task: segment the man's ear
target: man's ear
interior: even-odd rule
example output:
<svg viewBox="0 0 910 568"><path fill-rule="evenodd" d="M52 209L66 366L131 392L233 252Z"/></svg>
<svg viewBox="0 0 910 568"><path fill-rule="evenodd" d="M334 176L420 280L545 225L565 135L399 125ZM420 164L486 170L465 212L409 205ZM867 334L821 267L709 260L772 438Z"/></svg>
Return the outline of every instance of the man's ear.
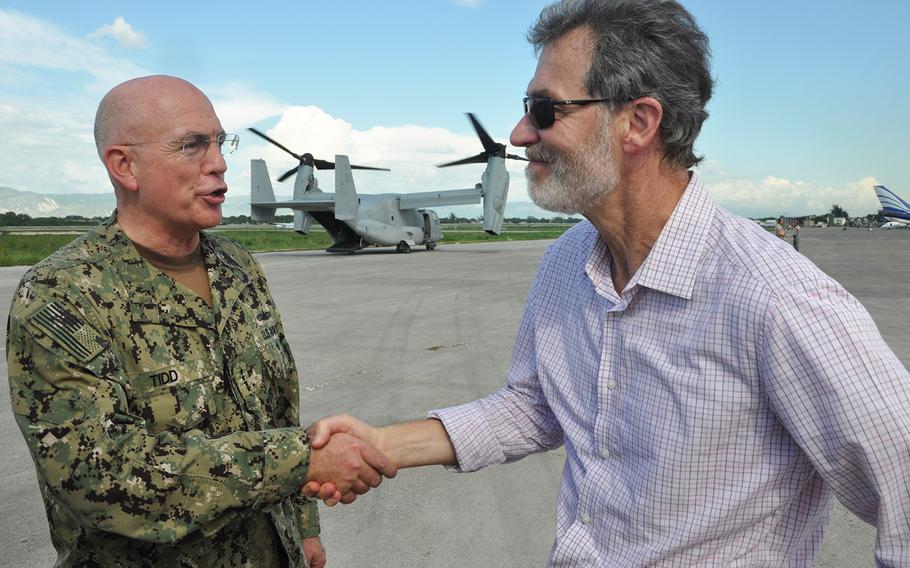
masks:
<svg viewBox="0 0 910 568"><path fill-rule="evenodd" d="M662 105L652 97L642 97L631 102L629 107L625 111L627 118L627 130L621 140L624 151L631 155L642 155L661 144L657 134L663 115Z"/></svg>
<svg viewBox="0 0 910 568"><path fill-rule="evenodd" d="M134 153L124 146L118 146L109 146L105 151L103 157L103 162L111 177L118 186L126 190L134 192L138 190L137 168L136 157Z"/></svg>

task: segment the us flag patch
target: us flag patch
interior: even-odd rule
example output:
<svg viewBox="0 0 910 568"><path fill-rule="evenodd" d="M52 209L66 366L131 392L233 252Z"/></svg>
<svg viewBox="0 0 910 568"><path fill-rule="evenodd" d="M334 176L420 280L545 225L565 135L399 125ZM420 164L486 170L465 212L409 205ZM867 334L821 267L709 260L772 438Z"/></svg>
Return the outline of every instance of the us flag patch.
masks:
<svg viewBox="0 0 910 568"><path fill-rule="evenodd" d="M57 342L62 348L82 361L89 361L103 349L96 332L89 326L79 320L71 313L55 302L51 302L42 308L31 317L31 321L40 329Z"/></svg>

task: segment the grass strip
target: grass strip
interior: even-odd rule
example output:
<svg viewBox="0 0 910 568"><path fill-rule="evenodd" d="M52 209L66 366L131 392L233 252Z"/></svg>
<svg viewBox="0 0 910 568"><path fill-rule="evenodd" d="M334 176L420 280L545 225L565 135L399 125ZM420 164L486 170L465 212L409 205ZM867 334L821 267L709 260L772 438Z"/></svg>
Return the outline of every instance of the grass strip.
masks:
<svg viewBox="0 0 910 568"><path fill-rule="evenodd" d="M332 244L331 239L325 231L314 231L307 235L301 235L289 230L252 228L253 229L215 229L211 232L237 242L252 252L326 249ZM14 234L0 233L0 266L26 266L31 265L50 255L60 247L74 240L79 235L69 234ZM502 235L490 235L477 228L461 228L448 230L443 226L444 237L441 244L499 241L554 239L560 236L569 226L564 226L505 229Z"/></svg>

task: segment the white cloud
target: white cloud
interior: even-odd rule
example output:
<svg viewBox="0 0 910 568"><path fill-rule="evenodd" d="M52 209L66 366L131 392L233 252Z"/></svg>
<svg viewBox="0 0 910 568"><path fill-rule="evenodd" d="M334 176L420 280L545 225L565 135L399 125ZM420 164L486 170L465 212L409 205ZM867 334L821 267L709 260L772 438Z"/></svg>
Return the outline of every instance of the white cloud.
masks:
<svg viewBox="0 0 910 568"><path fill-rule="evenodd" d="M122 17L117 16L112 24L107 24L103 25L89 35L89 39L97 39L109 36L114 37L121 46L129 48L144 48L148 45L146 39L142 34L138 32Z"/></svg>
<svg viewBox="0 0 910 568"><path fill-rule="evenodd" d="M485 0L454 0L454 4L458 6L473 7L479 6Z"/></svg>
<svg viewBox="0 0 910 568"><path fill-rule="evenodd" d="M111 56L101 47L85 39L71 36L53 24L22 13L0 8L0 67L11 66L19 68L23 72L28 72L28 66L44 70L82 72L98 80L102 86L108 88L131 77L147 74L142 68L127 60Z"/></svg>
<svg viewBox="0 0 910 568"><path fill-rule="evenodd" d="M878 210L878 204L872 186L878 183L873 176L847 183L837 188L803 180L793 181L769 175L761 179L748 179L725 171L715 162L708 161L698 167L708 191L719 204L737 214L756 218L782 215L797 216L812 214L822 214L828 212L833 204L837 204L847 210L851 216L861 216Z"/></svg>

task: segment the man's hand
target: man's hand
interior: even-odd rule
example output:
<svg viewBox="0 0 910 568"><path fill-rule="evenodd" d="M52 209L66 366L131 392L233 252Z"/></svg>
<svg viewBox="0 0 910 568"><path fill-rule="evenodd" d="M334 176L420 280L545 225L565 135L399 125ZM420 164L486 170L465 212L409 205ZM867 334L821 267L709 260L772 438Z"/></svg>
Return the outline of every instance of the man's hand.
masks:
<svg viewBox="0 0 910 568"><path fill-rule="evenodd" d="M320 539L317 535L316 537L303 538L303 545L304 553L310 568L325 568L326 562L326 555Z"/></svg>
<svg viewBox="0 0 910 568"><path fill-rule="evenodd" d="M340 415L321 419L309 428L312 448L319 448L339 436L354 436L363 440L386 456L395 469L433 465L451 465L457 463L455 450L442 422L433 418L401 423L377 428L364 423L348 415ZM318 498L331 507L339 502L350 503L356 499L356 493L342 490L330 482L314 479L323 483L306 483L301 489L304 495Z"/></svg>
<svg viewBox="0 0 910 568"><path fill-rule="evenodd" d="M378 429L348 415L338 415L324 418L310 426L309 433L312 450L319 450L324 447L333 439L333 434L345 434L361 439L373 448L379 449L379 454L388 459L387 455L379 446L382 442ZM333 480L319 479L312 479L308 475L308 482L300 489L304 495L322 500L328 506L333 506L338 503L350 504L356 500L358 494L364 493L370 488L360 485L344 492ZM398 465L391 461L392 474L385 477L394 477ZM375 484L370 487L377 487L381 479Z"/></svg>
<svg viewBox="0 0 910 568"><path fill-rule="evenodd" d="M384 455L367 442L346 433L339 433L334 435L326 442L321 439L319 445L312 443L310 464L307 475L306 481L320 484L331 483L343 499L347 498L352 502L356 495L366 493L370 488L379 486L383 476L394 477L397 472L397 466Z"/></svg>

